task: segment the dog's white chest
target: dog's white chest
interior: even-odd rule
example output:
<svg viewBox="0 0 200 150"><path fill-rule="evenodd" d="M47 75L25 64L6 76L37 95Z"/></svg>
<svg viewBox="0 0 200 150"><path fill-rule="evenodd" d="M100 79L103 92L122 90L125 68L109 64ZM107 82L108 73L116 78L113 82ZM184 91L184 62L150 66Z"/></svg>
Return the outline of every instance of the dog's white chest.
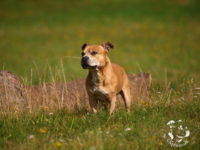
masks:
<svg viewBox="0 0 200 150"><path fill-rule="evenodd" d="M92 80L91 80L93 84L92 85L90 88L90 92L96 97L99 99L105 99L106 97L106 100L110 92L109 89L104 86L103 82L104 82L102 78L102 76L98 71L97 74L93 75Z"/></svg>
<svg viewBox="0 0 200 150"><path fill-rule="evenodd" d="M108 93L108 91L104 88L94 87L93 90L94 95L95 93L98 94L99 93L100 94L107 95Z"/></svg>
<svg viewBox="0 0 200 150"><path fill-rule="evenodd" d="M103 99L109 95L109 91L106 89L102 87L93 87L90 91L92 94L93 92L93 95L101 99Z"/></svg>

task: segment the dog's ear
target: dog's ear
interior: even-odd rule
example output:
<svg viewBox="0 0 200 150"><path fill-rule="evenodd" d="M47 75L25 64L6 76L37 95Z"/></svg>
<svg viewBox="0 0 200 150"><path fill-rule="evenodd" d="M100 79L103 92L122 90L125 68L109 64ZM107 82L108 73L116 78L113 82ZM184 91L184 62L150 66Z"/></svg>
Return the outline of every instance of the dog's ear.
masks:
<svg viewBox="0 0 200 150"><path fill-rule="evenodd" d="M86 49L84 48L89 44L85 43L84 43L81 48L82 50Z"/></svg>
<svg viewBox="0 0 200 150"><path fill-rule="evenodd" d="M108 51L113 48L114 48L113 44L109 42L105 42L101 45Z"/></svg>

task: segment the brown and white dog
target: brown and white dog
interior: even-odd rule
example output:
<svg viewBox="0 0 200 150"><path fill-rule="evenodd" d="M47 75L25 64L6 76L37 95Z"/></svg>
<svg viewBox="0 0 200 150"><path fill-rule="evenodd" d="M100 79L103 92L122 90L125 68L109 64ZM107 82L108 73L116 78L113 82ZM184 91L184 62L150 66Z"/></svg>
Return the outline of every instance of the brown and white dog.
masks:
<svg viewBox="0 0 200 150"><path fill-rule="evenodd" d="M84 69L89 69L89 72L86 81L86 87L89 98L89 102L92 110L95 114L97 111L97 106L98 102L101 102L110 104L109 113L110 115L114 110L116 101L116 97L119 93L123 98L127 112L129 112L131 103L130 86L129 80L123 68L116 64L111 64L108 54L109 50L114 47L111 43L107 42L104 43L100 45L92 45L84 44L82 47L82 55L81 64Z"/></svg>

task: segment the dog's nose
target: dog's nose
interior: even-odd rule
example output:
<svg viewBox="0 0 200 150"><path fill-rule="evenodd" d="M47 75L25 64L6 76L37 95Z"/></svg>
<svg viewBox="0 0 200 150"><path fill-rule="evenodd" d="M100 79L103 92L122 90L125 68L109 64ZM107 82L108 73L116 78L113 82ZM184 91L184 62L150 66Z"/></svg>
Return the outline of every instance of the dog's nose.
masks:
<svg viewBox="0 0 200 150"><path fill-rule="evenodd" d="M84 69L88 67L88 63L89 57L88 56L84 56L83 58L82 56L81 63L81 64Z"/></svg>
<svg viewBox="0 0 200 150"><path fill-rule="evenodd" d="M84 56L83 58L82 56L82 61L83 63L87 63L87 62L89 58L88 56Z"/></svg>

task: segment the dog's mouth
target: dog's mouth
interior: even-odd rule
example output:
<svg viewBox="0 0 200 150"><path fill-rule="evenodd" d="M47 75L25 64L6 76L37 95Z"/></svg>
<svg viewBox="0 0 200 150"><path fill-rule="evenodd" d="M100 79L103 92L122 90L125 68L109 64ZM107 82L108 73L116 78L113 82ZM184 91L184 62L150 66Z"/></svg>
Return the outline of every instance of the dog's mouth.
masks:
<svg viewBox="0 0 200 150"><path fill-rule="evenodd" d="M81 65L83 69L93 69L97 68L97 65L92 66L85 62L81 61Z"/></svg>
<svg viewBox="0 0 200 150"><path fill-rule="evenodd" d="M97 65L93 66L91 66L85 63L81 63L82 68L85 69L92 69L97 68Z"/></svg>
<svg viewBox="0 0 200 150"><path fill-rule="evenodd" d="M85 63L82 63L81 61L81 65L83 69L88 69L89 67L89 65Z"/></svg>

